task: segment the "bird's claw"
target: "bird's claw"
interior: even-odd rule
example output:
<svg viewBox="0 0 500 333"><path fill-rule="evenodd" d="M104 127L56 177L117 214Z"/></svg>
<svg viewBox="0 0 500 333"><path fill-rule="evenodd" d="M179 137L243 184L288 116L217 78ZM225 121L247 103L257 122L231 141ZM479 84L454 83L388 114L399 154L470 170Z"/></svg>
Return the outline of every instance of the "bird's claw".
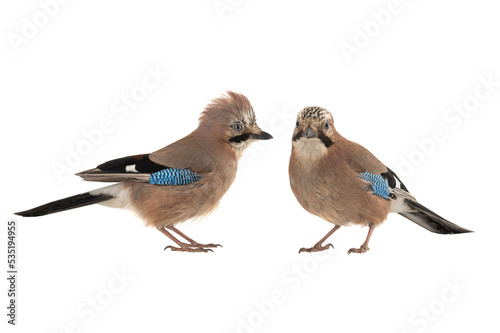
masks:
<svg viewBox="0 0 500 333"><path fill-rule="evenodd" d="M190 246L204 248L215 248L220 247L222 248L223 246L219 244L214 244L212 243L208 244L192 243L194 244L190 244Z"/></svg>
<svg viewBox="0 0 500 333"><path fill-rule="evenodd" d="M318 252L326 250L331 247L333 250L334 248L334 246L330 243L323 246L317 244L310 248L302 248L299 250L299 254L303 252L309 253L314 252Z"/></svg>
<svg viewBox="0 0 500 333"><path fill-rule="evenodd" d="M171 245L164 247L164 250L170 249L171 251L184 252L213 252L213 250L200 247L175 247Z"/></svg>
<svg viewBox="0 0 500 333"><path fill-rule="evenodd" d="M363 245L360 246L360 248L353 248L349 249L348 254L348 255L352 253L364 253L369 250L369 247L363 244Z"/></svg>

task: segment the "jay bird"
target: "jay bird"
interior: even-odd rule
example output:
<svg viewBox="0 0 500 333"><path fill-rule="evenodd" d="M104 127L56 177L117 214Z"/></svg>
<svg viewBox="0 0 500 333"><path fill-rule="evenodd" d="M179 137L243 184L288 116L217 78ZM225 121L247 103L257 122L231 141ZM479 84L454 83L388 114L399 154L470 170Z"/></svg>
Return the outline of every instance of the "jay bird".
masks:
<svg viewBox="0 0 500 333"><path fill-rule="evenodd" d="M334 224L334 228L311 248L301 248L299 252L315 252L333 248L332 244L323 245L323 242L342 226L353 225L369 226L369 230L365 242L358 248L351 248L348 253L363 253L369 250L368 243L375 227L384 222L390 212L396 212L431 232L443 234L454 234L472 232L441 217L419 203L394 172L387 167L366 149L360 145L346 139L336 131L331 113L320 107L306 107L299 112L292 140L292 150L289 163L289 175L291 188L297 200L306 211Z"/></svg>
<svg viewBox="0 0 500 333"><path fill-rule="evenodd" d="M233 182L236 176L238 160L249 144L255 141L272 139L271 135L261 130L257 124L254 111L249 101L244 95L227 91L227 95L215 99L205 108L200 117L198 128L185 137L165 147L150 154L137 155L111 160L92 169L76 174L87 181L116 182L112 185L45 204L16 214L27 217L40 216L98 203L108 207L130 209L142 218L147 226L155 227L178 245L170 246L165 247L174 251L195 252L208 252L219 244L200 244L187 236L177 229L176 225L190 219L203 218L216 209L221 199ZM177 239L171 232L175 232L188 242L183 242Z"/></svg>

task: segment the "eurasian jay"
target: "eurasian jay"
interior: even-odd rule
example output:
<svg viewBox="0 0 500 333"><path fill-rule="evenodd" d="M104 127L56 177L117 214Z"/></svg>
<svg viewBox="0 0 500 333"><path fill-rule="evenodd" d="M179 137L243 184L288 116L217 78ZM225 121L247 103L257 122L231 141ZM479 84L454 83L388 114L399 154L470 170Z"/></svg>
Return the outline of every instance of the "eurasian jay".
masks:
<svg viewBox="0 0 500 333"><path fill-rule="evenodd" d="M390 212L396 212L429 231L442 234L454 234L472 232L441 217L419 203L393 171L388 168L366 149L360 145L346 139L336 131L331 113L320 107L306 107L299 112L292 140L292 150L289 165L289 175L291 188L296 198L305 210L333 224L334 228L311 248L301 248L299 252L315 252L333 248L332 244L323 245L323 242L342 226L354 225L369 226L367 240L358 248L351 248L348 253L363 253L369 250L368 243L375 227L384 222Z"/></svg>
<svg viewBox="0 0 500 333"><path fill-rule="evenodd" d="M187 136L165 147L150 154L137 155L111 160L92 169L76 174L87 181L116 182L112 185L56 201L16 214L27 217L40 216L98 203L108 207L128 209L136 213L148 226L155 227L174 242L178 247L166 246L174 251L197 252L208 252L219 244L201 244L188 237L175 227L186 220L205 217L216 209L221 199L235 179L238 161L249 144L257 140L271 140L271 135L261 130L257 124L254 111L249 101L244 95L228 91L226 96L214 99L201 114L198 128ZM187 243L179 240L171 233L173 231L185 239Z"/></svg>

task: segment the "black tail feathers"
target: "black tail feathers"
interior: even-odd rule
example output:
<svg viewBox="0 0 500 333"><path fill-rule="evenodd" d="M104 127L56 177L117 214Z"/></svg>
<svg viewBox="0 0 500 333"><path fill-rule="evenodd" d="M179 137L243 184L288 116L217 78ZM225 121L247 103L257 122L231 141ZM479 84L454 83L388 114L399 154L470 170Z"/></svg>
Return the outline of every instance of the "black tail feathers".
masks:
<svg viewBox="0 0 500 333"><path fill-rule="evenodd" d="M461 227L443 218L417 202L407 199L404 200L411 209L412 207L412 211L406 212L400 212L399 214L405 217L414 222L420 226L432 232L442 234L455 234L472 232L472 231Z"/></svg>
<svg viewBox="0 0 500 333"><path fill-rule="evenodd" d="M49 214L63 211L75 208L77 208L97 203L111 199L113 196L105 194L98 194L94 195L89 193L83 193L66 198L55 201L25 211L14 213L18 215L25 217L32 217L41 216Z"/></svg>

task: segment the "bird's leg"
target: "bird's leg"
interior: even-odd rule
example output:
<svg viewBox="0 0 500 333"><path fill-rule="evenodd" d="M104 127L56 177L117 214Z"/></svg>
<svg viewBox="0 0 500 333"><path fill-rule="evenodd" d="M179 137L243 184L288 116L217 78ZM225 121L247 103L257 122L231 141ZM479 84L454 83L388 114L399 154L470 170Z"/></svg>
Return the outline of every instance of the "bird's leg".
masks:
<svg viewBox="0 0 500 333"><path fill-rule="evenodd" d="M190 247L210 248L222 247L222 245L218 244L201 244L192 239L186 235L174 226L168 226L167 228L175 232L182 237L187 240L190 244L186 244Z"/></svg>
<svg viewBox="0 0 500 333"><path fill-rule="evenodd" d="M298 253L307 252L316 252L323 251L329 248L330 246L333 250L334 246L330 243L324 246L321 244L337 230L341 227L339 225L335 225L335 227L331 230L319 241L312 247L310 248L301 248Z"/></svg>
<svg viewBox="0 0 500 333"><path fill-rule="evenodd" d="M369 250L368 244L374 229L375 225L372 223L369 224L369 229L367 237L365 241L360 247L361 248L351 248L348 252L348 254L355 253L364 253Z"/></svg>
<svg viewBox="0 0 500 333"><path fill-rule="evenodd" d="M165 251L168 248L172 250L172 251L187 252L210 252L208 251L214 252L210 249L207 249L199 247L193 247L181 242L178 240L169 232L164 228L159 228L157 229L177 244L180 247L175 247L170 245L165 247Z"/></svg>

